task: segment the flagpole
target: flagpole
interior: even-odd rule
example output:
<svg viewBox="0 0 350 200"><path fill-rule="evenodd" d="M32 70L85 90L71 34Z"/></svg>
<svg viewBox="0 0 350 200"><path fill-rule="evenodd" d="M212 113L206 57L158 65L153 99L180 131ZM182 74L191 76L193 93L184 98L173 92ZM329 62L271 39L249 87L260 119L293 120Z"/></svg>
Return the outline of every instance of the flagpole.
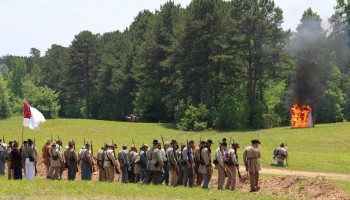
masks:
<svg viewBox="0 0 350 200"><path fill-rule="evenodd" d="M24 143L24 126L22 126L22 146Z"/></svg>

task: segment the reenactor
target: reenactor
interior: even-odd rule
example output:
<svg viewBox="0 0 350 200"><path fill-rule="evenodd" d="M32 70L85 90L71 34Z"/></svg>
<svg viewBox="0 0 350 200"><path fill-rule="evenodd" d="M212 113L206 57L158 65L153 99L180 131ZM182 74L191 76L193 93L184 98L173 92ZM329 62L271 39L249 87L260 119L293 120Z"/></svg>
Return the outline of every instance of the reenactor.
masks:
<svg viewBox="0 0 350 200"><path fill-rule="evenodd" d="M200 151L203 146L205 146L205 141L201 141L198 147L194 151L194 156L195 164L194 171L196 175L196 186L200 187L202 184L203 180L203 176L199 171L200 162L199 164L200 158Z"/></svg>
<svg viewBox="0 0 350 200"><path fill-rule="evenodd" d="M224 184L227 176L224 164L224 161L225 153L227 149L227 142L225 137L220 143L220 145L215 152L215 161L214 159L215 169L219 170L218 171L218 190L223 189Z"/></svg>
<svg viewBox="0 0 350 200"><path fill-rule="evenodd" d="M60 152L62 158L63 158L64 154L63 156L64 151L63 150L62 141L59 139L57 139L56 142L56 147L59 151L59 154ZM61 162L61 166L59 170L59 178L62 179L62 175L65 168L65 166L64 159L62 159Z"/></svg>
<svg viewBox="0 0 350 200"><path fill-rule="evenodd" d="M152 182L153 178L153 170L151 170L152 163L151 163L153 152L156 149L158 149L158 144L159 144L158 140L154 139L156 140L153 140L153 146L149 149L148 149L146 153L147 163L146 169L147 173L147 179L145 179L145 183L148 184Z"/></svg>
<svg viewBox="0 0 350 200"><path fill-rule="evenodd" d="M225 189L234 190L236 189L236 174L238 169L239 171L239 164L237 158L237 153L235 149L237 149L237 143L232 142L234 143L230 144L232 145L232 148L229 148L225 153L224 165L227 173L228 177L227 183Z"/></svg>
<svg viewBox="0 0 350 200"><path fill-rule="evenodd" d="M274 150L274 157L273 157L276 162L276 164L271 164L271 166L281 167L285 167L284 162L287 158L288 157L287 148L285 148L285 144L283 143L281 143L279 147L275 149Z"/></svg>
<svg viewBox="0 0 350 200"><path fill-rule="evenodd" d="M140 180L145 183L148 181L148 173L147 169L148 163L147 156L148 146L147 144L143 144L142 149L139 154L140 158L139 162L137 163L140 167L141 171Z"/></svg>
<svg viewBox="0 0 350 200"><path fill-rule="evenodd" d="M7 145L2 142L2 139L0 139L0 175L3 175L4 177L5 173L5 154L7 149Z"/></svg>
<svg viewBox="0 0 350 200"><path fill-rule="evenodd" d="M92 164L92 157L90 151L90 145L87 143L86 143L84 148L81 150L79 158L81 159L81 180L91 180L93 171Z"/></svg>
<svg viewBox="0 0 350 200"><path fill-rule="evenodd" d="M170 182L170 186L174 187L177 185L177 181L179 172L178 163L178 156L177 151L178 145L176 140L174 138L172 141L171 139L170 147L166 150L168 161L169 166Z"/></svg>
<svg viewBox="0 0 350 200"><path fill-rule="evenodd" d="M97 164L99 171L99 177L98 179L100 182L107 181L107 177L105 167L104 169L105 152L108 148L108 145L107 144L99 150L97 154Z"/></svg>
<svg viewBox="0 0 350 200"><path fill-rule="evenodd" d="M35 169L37 158L37 153L36 149L33 144L33 142L30 138L29 140L28 138L27 145L23 147L22 155L24 166L26 179L29 180L33 180L35 176L36 171Z"/></svg>
<svg viewBox="0 0 350 200"><path fill-rule="evenodd" d="M75 180L76 176L77 169L77 165L78 157L74 149L74 143L73 141L69 141L68 143L68 147L65 151L64 154L65 162L67 166L68 172L67 176L68 180Z"/></svg>
<svg viewBox="0 0 350 200"><path fill-rule="evenodd" d="M209 189L209 183L211 179L213 172L213 170L211 162L211 146L213 143L211 139L207 140L206 145L202 147L200 157L200 162L199 160L200 165L199 168L199 172L203 174L203 184L202 188L205 189Z"/></svg>
<svg viewBox="0 0 350 200"><path fill-rule="evenodd" d="M11 156L11 152L13 148L13 144L12 146L13 142L11 140L8 144L7 149L5 153L5 160L7 164L8 178L9 180L14 179L13 169L11 169L11 162L12 158Z"/></svg>
<svg viewBox="0 0 350 200"><path fill-rule="evenodd" d="M62 162L62 160L63 160L60 152L56 145L57 145L55 142L51 144L51 147L49 152L50 156L50 167L49 176L50 178L55 180L56 179L60 179L59 175Z"/></svg>
<svg viewBox="0 0 350 200"><path fill-rule="evenodd" d="M177 185L183 185L184 173L184 167L186 164L186 163L183 159L183 152L182 154L184 147L185 149L186 145L181 145L180 150L178 152L178 159L179 157L178 164L179 174L178 176Z"/></svg>
<svg viewBox="0 0 350 200"><path fill-rule="evenodd" d="M128 155L127 159L128 157L128 181L131 183L135 182L135 178L134 169L135 163L133 161L133 156L137 154L137 150L135 146L133 145L132 144L129 152Z"/></svg>
<svg viewBox="0 0 350 200"><path fill-rule="evenodd" d="M106 178L108 182L113 182L114 180L115 174L116 172L119 173L117 160L115 156L114 149L115 151L115 146L114 144L110 144L109 146L108 144L108 148L105 152L104 150L104 162L103 166L105 170L106 174Z"/></svg>
<svg viewBox="0 0 350 200"><path fill-rule="evenodd" d="M133 170L134 178L133 182L136 183L140 182L141 170L141 168L139 164L140 160L140 155L141 154L137 153L133 155L132 161L134 164ZM141 146L140 150L141 152L143 148Z"/></svg>
<svg viewBox="0 0 350 200"><path fill-rule="evenodd" d="M163 161L160 154L160 144L158 143L154 149L150 153L150 170L152 174L152 182L154 185L158 185L162 174L163 174Z"/></svg>
<svg viewBox="0 0 350 200"><path fill-rule="evenodd" d="M160 151L161 156L163 161L164 166L163 167L163 171L164 171L163 175L162 175L160 180L160 184L163 184L164 181L165 185L169 185L169 167L168 156L166 152L170 145L167 141L164 145L164 146Z"/></svg>
<svg viewBox="0 0 350 200"><path fill-rule="evenodd" d="M11 167L9 167L13 170L14 176L14 180L22 180L22 176L23 162L22 154L20 150L18 141L16 140L14 140L13 143L13 148L11 152L11 159L12 157L11 163Z"/></svg>
<svg viewBox="0 0 350 200"><path fill-rule="evenodd" d="M118 154L118 159L120 166L122 174L122 183L128 183L128 165L129 165L128 161L128 157L129 151L127 150L127 146L125 143L122 147L123 151L122 149Z"/></svg>
<svg viewBox="0 0 350 200"><path fill-rule="evenodd" d="M46 139L44 146L42 148L43 163L44 163L46 171L46 178L50 178L49 174L50 166L50 153L49 153L51 141L52 140Z"/></svg>
<svg viewBox="0 0 350 200"><path fill-rule="evenodd" d="M261 157L261 153L259 147L260 141L256 139L255 139L251 141L252 145L248 147L245 148L243 152L243 161L246 168L246 170L249 174L250 182L250 192L254 192L259 190L259 172L261 169L259 160Z"/></svg>
<svg viewBox="0 0 350 200"><path fill-rule="evenodd" d="M183 160L185 161L185 165L183 167L184 176L183 181L183 186L187 187L187 184L189 187L193 187L194 183L194 160L193 151L192 149L194 145L194 141L192 140L190 140L187 145L183 150L182 152L183 156Z"/></svg>

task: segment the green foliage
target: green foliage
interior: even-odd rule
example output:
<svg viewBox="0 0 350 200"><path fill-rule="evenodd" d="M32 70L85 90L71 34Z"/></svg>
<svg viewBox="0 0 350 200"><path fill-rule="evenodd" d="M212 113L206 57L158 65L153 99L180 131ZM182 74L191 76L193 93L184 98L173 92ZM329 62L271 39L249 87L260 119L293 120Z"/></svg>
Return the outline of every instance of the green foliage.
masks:
<svg viewBox="0 0 350 200"><path fill-rule="evenodd" d="M211 127L210 119L211 119L209 111L205 105L206 104L200 104L196 107L192 105L189 106L184 113L184 117L183 117L178 125L176 126L180 129L188 131L201 131L205 130L210 127Z"/></svg>
<svg viewBox="0 0 350 200"><path fill-rule="evenodd" d="M11 89L11 92L17 97L23 98L23 86L26 76L26 70L27 70L26 66L25 59L21 58L15 58L11 60L12 68L9 75L9 85Z"/></svg>
<svg viewBox="0 0 350 200"><path fill-rule="evenodd" d="M0 76L0 119L5 119L9 117L10 117L11 113L10 99L9 92L7 87L7 83L2 76L1 74Z"/></svg>
<svg viewBox="0 0 350 200"><path fill-rule="evenodd" d="M54 91L47 87L37 87L30 81L26 81L24 85L24 94L26 99L29 103L40 111L45 117L46 118L50 119L51 118L57 118L60 107L58 103L58 94Z"/></svg>

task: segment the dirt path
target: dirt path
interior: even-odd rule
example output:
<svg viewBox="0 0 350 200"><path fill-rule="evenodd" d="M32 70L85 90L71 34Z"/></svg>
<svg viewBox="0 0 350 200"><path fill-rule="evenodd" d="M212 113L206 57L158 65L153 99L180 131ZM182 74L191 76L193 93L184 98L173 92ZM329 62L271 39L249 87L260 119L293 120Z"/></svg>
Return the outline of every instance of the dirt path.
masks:
<svg viewBox="0 0 350 200"><path fill-rule="evenodd" d="M284 175L296 176L315 177L323 177L331 179L340 180L350 181L350 175L346 174L329 173L319 172L308 172L304 171L290 170L286 168L281 169L277 168L263 168L261 171L261 173L265 174ZM245 168L240 168L243 169Z"/></svg>

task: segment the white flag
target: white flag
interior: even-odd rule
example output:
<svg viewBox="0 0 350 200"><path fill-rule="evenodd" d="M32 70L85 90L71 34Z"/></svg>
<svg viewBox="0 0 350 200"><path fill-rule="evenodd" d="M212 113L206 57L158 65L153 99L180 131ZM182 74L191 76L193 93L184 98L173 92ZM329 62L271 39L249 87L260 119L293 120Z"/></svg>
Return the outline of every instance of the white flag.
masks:
<svg viewBox="0 0 350 200"><path fill-rule="evenodd" d="M24 103L23 116L24 116L23 121L23 125L24 127L28 127L33 130L38 129L40 124L44 122L45 122L45 118L42 113L33 107L29 104L28 103Z"/></svg>

